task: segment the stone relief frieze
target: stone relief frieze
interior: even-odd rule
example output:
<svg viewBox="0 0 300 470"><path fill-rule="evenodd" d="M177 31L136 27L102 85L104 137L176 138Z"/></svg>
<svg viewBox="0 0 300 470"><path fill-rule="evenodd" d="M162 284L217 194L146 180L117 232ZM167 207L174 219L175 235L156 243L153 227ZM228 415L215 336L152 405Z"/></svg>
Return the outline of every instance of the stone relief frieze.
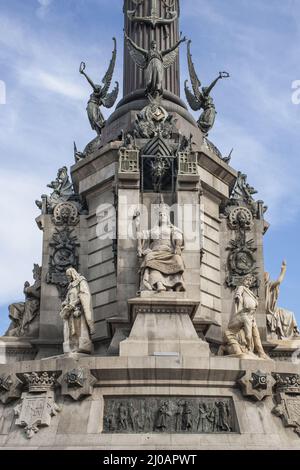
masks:
<svg viewBox="0 0 300 470"><path fill-rule="evenodd" d="M218 397L147 397L135 397L105 398L104 419L104 433L196 433L227 433L238 432L238 428L234 406L232 398Z"/></svg>

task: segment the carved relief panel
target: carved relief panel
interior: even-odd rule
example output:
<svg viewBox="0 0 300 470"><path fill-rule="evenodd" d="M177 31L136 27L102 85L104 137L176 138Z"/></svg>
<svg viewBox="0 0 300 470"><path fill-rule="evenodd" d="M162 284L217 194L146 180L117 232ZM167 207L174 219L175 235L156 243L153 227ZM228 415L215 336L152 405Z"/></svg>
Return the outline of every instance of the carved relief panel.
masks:
<svg viewBox="0 0 300 470"><path fill-rule="evenodd" d="M238 432L238 425L233 401L231 398L223 397L147 397L109 397L105 398L104 416L104 433L195 433L229 433Z"/></svg>

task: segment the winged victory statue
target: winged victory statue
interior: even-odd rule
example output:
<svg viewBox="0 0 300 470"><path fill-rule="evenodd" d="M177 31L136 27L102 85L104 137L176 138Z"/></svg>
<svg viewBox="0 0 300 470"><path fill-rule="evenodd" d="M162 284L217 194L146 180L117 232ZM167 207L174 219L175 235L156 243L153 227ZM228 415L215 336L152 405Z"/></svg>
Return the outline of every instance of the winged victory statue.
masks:
<svg viewBox="0 0 300 470"><path fill-rule="evenodd" d="M173 65L177 56L180 44L186 41L185 37L180 39L174 46L164 51L160 51L155 40L152 41L149 51L139 47L125 32L126 43L130 54L136 65L142 69L146 70L146 82L147 86L146 90L146 94L155 97L163 94L163 83L166 69Z"/></svg>
<svg viewBox="0 0 300 470"><path fill-rule="evenodd" d="M103 86L94 83L89 76L85 73L86 65L83 61L80 65L80 73L85 76L86 79L93 89L93 92L90 96L87 106L87 112L91 127L97 132L99 137L105 124L105 120L100 108L102 106L110 109L115 104L119 91L119 84L117 81L115 87L110 94L109 91L114 71L116 61L117 49L116 39L113 37L114 49L112 53L112 58L108 69L102 81Z"/></svg>
<svg viewBox="0 0 300 470"><path fill-rule="evenodd" d="M187 51L189 72L192 85L193 93L189 88L187 84L188 80L185 81L185 91L187 100L192 110L195 111L203 110L198 121L198 126L205 136L207 135L214 125L217 112L216 111L213 99L210 95L211 92L220 79L228 78L231 76L226 72L220 72L218 77L207 87L203 87L198 77L193 63L190 49L191 41L188 41Z"/></svg>

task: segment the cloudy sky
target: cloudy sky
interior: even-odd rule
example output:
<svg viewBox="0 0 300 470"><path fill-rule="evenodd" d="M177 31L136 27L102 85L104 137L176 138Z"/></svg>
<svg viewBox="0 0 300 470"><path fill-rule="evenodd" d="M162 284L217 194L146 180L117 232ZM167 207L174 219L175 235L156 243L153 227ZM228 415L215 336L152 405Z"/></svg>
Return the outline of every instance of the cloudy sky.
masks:
<svg viewBox="0 0 300 470"><path fill-rule="evenodd" d="M122 34L123 24L121 0L0 0L0 200L1 218L0 243L0 334L8 326L7 307L12 301L21 300L24 281L30 280L33 262L40 262L41 235L34 220L40 213L33 202L46 191L46 184L54 178L59 167L73 164L73 140L81 150L93 137L85 112L86 102L90 91L88 85L78 72L79 64L83 59L87 64L87 70L96 81L101 80L110 57L112 48L112 35L117 37L119 48L116 77L122 84ZM299 290L300 270L298 241L300 206L299 191L300 169L300 93L292 88L300 85L300 0L182 0L181 30L192 40L193 58L202 82L206 86L222 69L231 73L231 79L221 82L213 92L218 112L216 126L209 136L225 155L234 147L232 166L249 174L249 181L259 192L259 197L269 206L268 217L271 227L265 238L265 255L266 267L274 277L278 275L282 259L287 258L288 274L281 291L281 305L295 311L300 321L300 308L297 295ZM185 50L181 50L182 83L187 76ZM6 89L6 105L2 103Z"/></svg>

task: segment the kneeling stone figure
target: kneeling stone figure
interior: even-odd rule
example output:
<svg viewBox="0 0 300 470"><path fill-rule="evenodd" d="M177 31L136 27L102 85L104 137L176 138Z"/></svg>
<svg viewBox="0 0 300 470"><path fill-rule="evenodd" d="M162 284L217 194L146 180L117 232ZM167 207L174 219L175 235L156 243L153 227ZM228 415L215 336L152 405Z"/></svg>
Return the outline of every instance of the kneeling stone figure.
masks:
<svg viewBox="0 0 300 470"><path fill-rule="evenodd" d="M234 299L235 301L235 311L224 334L224 339L225 343L224 352L229 355L233 355L241 357L268 359L269 358L264 351L261 341L260 335L255 318L255 314L258 307L258 300L254 293L250 289L253 281L252 276L247 276L244 280L243 285L238 287L236 290Z"/></svg>

